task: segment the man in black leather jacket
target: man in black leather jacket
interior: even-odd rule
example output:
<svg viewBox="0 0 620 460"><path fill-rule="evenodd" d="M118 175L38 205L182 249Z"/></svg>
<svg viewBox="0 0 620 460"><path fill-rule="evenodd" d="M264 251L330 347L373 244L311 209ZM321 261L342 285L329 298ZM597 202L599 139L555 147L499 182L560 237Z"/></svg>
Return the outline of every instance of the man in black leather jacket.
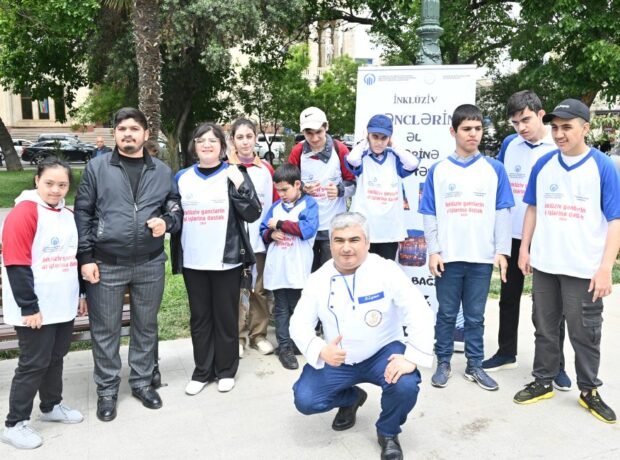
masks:
<svg viewBox="0 0 620 460"><path fill-rule="evenodd" d="M158 409L163 405L161 399L151 384L157 335L157 316L164 288L164 236L166 232L174 233L180 229L182 218L179 194L170 168L162 162L146 153L143 146L148 137L147 120L143 113L133 108L122 108L115 114L114 131L116 146L112 154L94 158L85 169L76 195L75 214L79 237L78 259L82 276L87 283L87 290L95 366L94 375L98 396L97 417L103 421L112 421L116 416L116 403L120 379L121 363L119 352L123 297L128 287L131 294L131 337L129 351L129 364L131 369L129 380L133 395L147 408Z"/></svg>

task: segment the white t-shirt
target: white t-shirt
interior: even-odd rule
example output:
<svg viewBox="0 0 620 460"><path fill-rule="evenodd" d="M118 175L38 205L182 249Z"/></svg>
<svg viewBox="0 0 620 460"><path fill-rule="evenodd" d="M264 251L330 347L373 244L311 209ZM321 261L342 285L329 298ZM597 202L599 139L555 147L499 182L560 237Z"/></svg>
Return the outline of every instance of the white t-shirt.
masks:
<svg viewBox="0 0 620 460"><path fill-rule="evenodd" d="M183 267L198 270L212 270L217 271L226 270L242 265L224 263L223 258L227 231L229 207L227 163L223 163L219 168L208 176L201 173L197 165L179 171L176 176L179 191L184 214L181 241L183 252Z"/></svg>
<svg viewBox="0 0 620 460"><path fill-rule="evenodd" d="M592 148L582 159L569 166L563 159L559 150L551 152L539 159L533 168L523 202L536 207L536 223L530 251L531 266L546 273L567 275L584 279L591 279L600 266L607 236L608 221L620 219L620 180L612 162L604 153Z"/></svg>
<svg viewBox="0 0 620 460"><path fill-rule="evenodd" d="M356 192L352 200L351 211L363 214L368 219L370 241L374 243L397 242L404 241L408 235L404 217L402 182L397 170L398 157L390 151L388 151L378 159L375 155L365 153L362 158L361 171L358 176Z"/></svg>
<svg viewBox="0 0 620 460"><path fill-rule="evenodd" d="M6 271L5 265L31 266L34 282L34 290L37 297L43 325L67 322L75 318L79 301L79 287L76 255L78 246L78 235L73 213L62 204L56 208L51 208L43 202L34 190L23 191L17 201L16 207L10 212L5 221L2 230L3 251L2 288L4 319L5 323L15 326L23 326L21 309L15 301Z"/></svg>
<svg viewBox="0 0 620 460"><path fill-rule="evenodd" d="M532 168L536 161L545 154L557 148L549 132L546 137L542 139L539 143L533 144L525 140L522 136L515 134L507 137L502 144L497 160L503 163L509 178L515 202L515 207L511 210L512 218L512 238L521 239L525 212L527 206L523 201L523 197Z"/></svg>
<svg viewBox="0 0 620 460"><path fill-rule="evenodd" d="M272 241L268 246L263 278L265 288L269 290L288 288L302 290L311 271L313 256L313 246L318 224L318 207L316 201L308 195L304 195L292 206L287 205L280 200L275 203L266 215L261 228L265 228L267 223L272 217L278 220L299 222L301 233L306 236L303 238L285 233L285 239L281 241Z"/></svg>
<svg viewBox="0 0 620 460"><path fill-rule="evenodd" d="M496 210L514 207L514 202L507 175L503 165L496 160L479 155L467 163L462 163L450 157L435 163L429 170L424 186L423 196L419 208L420 214L435 215L437 220L438 242L442 259L445 263L457 261L475 263L493 263L495 255L495 238L494 234Z"/></svg>
<svg viewBox="0 0 620 460"><path fill-rule="evenodd" d="M255 164L246 165L248 174L253 184L262 207L262 212L260 218L253 222L248 224L248 232L253 251L256 253L265 252L266 248L260 234L260 225L273 203L273 185L272 174L269 170L266 165L258 166Z"/></svg>

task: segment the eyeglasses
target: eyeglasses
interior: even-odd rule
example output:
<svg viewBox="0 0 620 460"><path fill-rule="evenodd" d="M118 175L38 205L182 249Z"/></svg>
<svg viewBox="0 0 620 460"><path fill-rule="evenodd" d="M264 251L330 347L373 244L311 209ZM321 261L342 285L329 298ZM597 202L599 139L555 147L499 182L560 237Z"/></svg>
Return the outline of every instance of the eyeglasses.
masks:
<svg viewBox="0 0 620 460"><path fill-rule="evenodd" d="M220 143L219 139L215 138L205 138L199 137L201 138L194 138L194 143L199 145L204 143L207 142L211 144L218 144Z"/></svg>

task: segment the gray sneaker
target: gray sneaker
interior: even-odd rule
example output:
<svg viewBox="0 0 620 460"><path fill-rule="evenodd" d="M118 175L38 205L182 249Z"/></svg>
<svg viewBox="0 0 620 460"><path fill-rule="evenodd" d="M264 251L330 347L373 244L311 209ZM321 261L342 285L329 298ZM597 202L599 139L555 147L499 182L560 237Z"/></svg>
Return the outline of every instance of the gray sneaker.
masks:
<svg viewBox="0 0 620 460"><path fill-rule="evenodd" d="M499 387L496 381L489 376L481 367L471 367L467 366L465 372L464 377L468 380L476 383L482 388L486 390L493 391L498 390Z"/></svg>
<svg viewBox="0 0 620 460"><path fill-rule="evenodd" d="M437 387L442 388L446 386L449 378L451 374L451 367L449 362L439 362L436 370L431 379L431 385Z"/></svg>
<svg viewBox="0 0 620 460"><path fill-rule="evenodd" d="M83 415L77 410L72 409L62 404L58 404L53 407L52 411L46 413L42 413L40 417L40 421L51 422L67 423L70 424L79 423L83 421Z"/></svg>
<svg viewBox="0 0 620 460"><path fill-rule="evenodd" d="M0 437L0 441L13 446L19 449L34 449L42 445L43 441L42 437L28 424L28 421L21 421L12 427L5 427L3 434Z"/></svg>

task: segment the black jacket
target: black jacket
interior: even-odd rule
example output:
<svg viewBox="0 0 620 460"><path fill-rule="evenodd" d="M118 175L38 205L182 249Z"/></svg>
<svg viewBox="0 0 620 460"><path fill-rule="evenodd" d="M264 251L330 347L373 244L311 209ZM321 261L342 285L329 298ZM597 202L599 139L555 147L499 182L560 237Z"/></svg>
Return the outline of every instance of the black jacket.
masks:
<svg viewBox="0 0 620 460"><path fill-rule="evenodd" d="M182 221L182 211L177 187L171 169L163 162L146 154L136 197L134 197L129 178L120 160L118 149L109 154L92 159L85 168L76 196L74 212L79 235L78 260L80 265L98 260L119 265L139 264L151 259L163 251L164 237L154 238L145 222L153 217L161 217L166 223L167 232L174 233L180 229Z"/></svg>
<svg viewBox="0 0 620 460"><path fill-rule="evenodd" d="M234 264L241 263L247 266L255 263L255 258L248 235L246 222L254 222L260 217L262 210L261 203L245 167L241 165L236 165L242 173L244 180L237 191L232 181L228 180L229 211L226 232L226 242L222 256L222 263ZM182 273L183 265L183 251L181 243L181 231L171 236L171 252L172 274ZM207 240L204 245L208 245Z"/></svg>

